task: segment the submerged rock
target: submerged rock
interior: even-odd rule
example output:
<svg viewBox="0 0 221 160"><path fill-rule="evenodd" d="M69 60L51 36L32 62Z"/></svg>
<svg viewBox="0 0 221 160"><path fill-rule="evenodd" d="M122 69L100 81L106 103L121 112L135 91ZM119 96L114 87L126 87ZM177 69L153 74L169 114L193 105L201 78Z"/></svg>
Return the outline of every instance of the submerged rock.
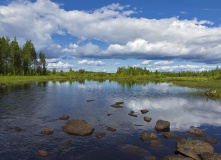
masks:
<svg viewBox="0 0 221 160"><path fill-rule="evenodd" d="M167 156L162 159L164 160L195 160L193 158L187 157L180 155L169 155L171 156Z"/></svg>
<svg viewBox="0 0 221 160"><path fill-rule="evenodd" d="M141 110L142 115L143 114L145 114L150 111L147 110Z"/></svg>
<svg viewBox="0 0 221 160"><path fill-rule="evenodd" d="M206 137L205 133L201 130L199 129L194 129L186 132L194 135L198 137Z"/></svg>
<svg viewBox="0 0 221 160"><path fill-rule="evenodd" d="M112 104L111 106L115 108L122 108L124 107L119 104Z"/></svg>
<svg viewBox="0 0 221 160"><path fill-rule="evenodd" d="M114 114L112 114L107 114L107 116L110 116Z"/></svg>
<svg viewBox="0 0 221 160"><path fill-rule="evenodd" d="M162 144L160 141L156 140L151 140L150 142L150 146L153 147L157 147Z"/></svg>
<svg viewBox="0 0 221 160"><path fill-rule="evenodd" d="M69 140L62 142L58 145L62 146L66 146L70 145L71 141L72 140Z"/></svg>
<svg viewBox="0 0 221 160"><path fill-rule="evenodd" d="M91 102L96 100L87 100L87 102Z"/></svg>
<svg viewBox="0 0 221 160"><path fill-rule="evenodd" d="M201 160L201 158L192 150L188 148L181 147L176 150L176 151L184 155L194 159L197 160Z"/></svg>
<svg viewBox="0 0 221 160"><path fill-rule="evenodd" d="M113 132L117 131L116 130L116 129L111 127L107 127L107 130Z"/></svg>
<svg viewBox="0 0 221 160"><path fill-rule="evenodd" d="M83 120L78 120L72 119L74 120L70 120L66 123L67 125L62 126L62 130L67 133L75 135L84 136L91 135L93 133L94 129L91 125L87 123Z"/></svg>
<svg viewBox="0 0 221 160"><path fill-rule="evenodd" d="M172 139L176 139L180 137L176 135L177 134L166 132L168 133L163 133L161 136L161 138Z"/></svg>
<svg viewBox="0 0 221 160"><path fill-rule="evenodd" d="M53 134L53 129L49 128L48 128L41 130L41 133L44 134L48 135Z"/></svg>
<svg viewBox="0 0 221 160"><path fill-rule="evenodd" d="M136 117L138 116L134 114L134 111L131 111L127 114L134 117Z"/></svg>
<svg viewBox="0 0 221 160"><path fill-rule="evenodd" d="M136 152L142 153L146 153L144 152L146 151L138 147L134 146L128 146L123 148L125 149L123 150Z"/></svg>
<svg viewBox="0 0 221 160"><path fill-rule="evenodd" d="M150 117L144 117L144 121L149 122L153 119Z"/></svg>
<svg viewBox="0 0 221 160"><path fill-rule="evenodd" d="M217 153L211 153L205 152L200 155L203 160L221 160L221 154Z"/></svg>
<svg viewBox="0 0 221 160"><path fill-rule="evenodd" d="M69 118L69 116L67 115L63 115L58 119L61 120L68 120Z"/></svg>
<svg viewBox="0 0 221 160"><path fill-rule="evenodd" d="M120 104L124 104L124 102L117 102L115 103L119 105Z"/></svg>
<svg viewBox="0 0 221 160"><path fill-rule="evenodd" d="M198 138L188 137L181 137L183 138L178 138L176 142L176 147L177 149L182 148L187 148L192 150L197 154L201 154L205 152L213 153L214 152L214 148L208 143L203 140L197 139Z"/></svg>
<svg viewBox="0 0 221 160"><path fill-rule="evenodd" d="M151 157L147 157L146 160L157 160L157 157L153 156L149 156Z"/></svg>
<svg viewBox="0 0 221 160"><path fill-rule="evenodd" d="M158 139L158 136L156 134L152 133L144 133L140 135L141 140L146 141L154 140Z"/></svg>
<svg viewBox="0 0 221 160"><path fill-rule="evenodd" d="M155 126L155 129L158 130L162 130L170 128L170 122L162 120L158 120Z"/></svg>
<svg viewBox="0 0 221 160"><path fill-rule="evenodd" d="M100 138L104 137L106 134L107 133L99 133L95 135L95 137Z"/></svg>
<svg viewBox="0 0 221 160"><path fill-rule="evenodd" d="M218 143L218 141L210 137L203 139L205 141L209 143L216 144Z"/></svg>
<svg viewBox="0 0 221 160"><path fill-rule="evenodd" d="M50 155L51 154L47 151L42 150L38 150L38 154L42 156L42 157L46 157Z"/></svg>
<svg viewBox="0 0 221 160"><path fill-rule="evenodd" d="M21 131L23 130L19 127L17 126L13 128L15 129L15 130L20 132Z"/></svg>

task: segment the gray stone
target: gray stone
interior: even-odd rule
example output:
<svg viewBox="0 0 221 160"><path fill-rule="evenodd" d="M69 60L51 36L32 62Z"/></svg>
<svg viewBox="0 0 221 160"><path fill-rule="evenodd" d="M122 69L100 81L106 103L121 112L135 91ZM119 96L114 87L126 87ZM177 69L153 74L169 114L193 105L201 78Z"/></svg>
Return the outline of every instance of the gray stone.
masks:
<svg viewBox="0 0 221 160"><path fill-rule="evenodd" d="M194 135L198 137L206 137L205 133L201 130L199 129L194 129L186 132Z"/></svg>
<svg viewBox="0 0 221 160"><path fill-rule="evenodd" d="M141 139L141 140L146 141L154 140L158 139L158 136L156 134L152 133L144 133L140 135Z"/></svg>
<svg viewBox="0 0 221 160"><path fill-rule="evenodd" d="M163 130L169 128L170 128L170 122L162 120L158 120L155 126L155 129L158 130Z"/></svg>
<svg viewBox="0 0 221 160"><path fill-rule="evenodd" d="M62 126L62 130L67 133L75 135L84 136L91 135L93 133L94 129L91 125L87 123L83 120L78 120L72 119L74 120L71 120L66 123L67 125Z"/></svg>
<svg viewBox="0 0 221 160"><path fill-rule="evenodd" d="M197 139L198 138L188 137L181 137L183 138L178 138L176 142L176 145L177 149L182 148L180 147L187 148L193 150L196 154L200 154L206 152L212 153L214 152L214 148L208 143L203 140Z"/></svg>
<svg viewBox="0 0 221 160"><path fill-rule="evenodd" d="M142 115L143 114L145 114L150 111L147 110L145 109L143 110L141 110Z"/></svg>

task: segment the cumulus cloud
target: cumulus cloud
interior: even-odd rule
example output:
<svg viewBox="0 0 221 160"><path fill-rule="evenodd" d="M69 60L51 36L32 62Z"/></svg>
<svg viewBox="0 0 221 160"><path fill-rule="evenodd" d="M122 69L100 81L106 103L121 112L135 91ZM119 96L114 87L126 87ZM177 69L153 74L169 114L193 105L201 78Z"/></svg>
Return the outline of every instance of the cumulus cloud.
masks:
<svg viewBox="0 0 221 160"><path fill-rule="evenodd" d="M175 63L172 61L157 61L159 62L155 62L154 65L170 65Z"/></svg>
<svg viewBox="0 0 221 160"><path fill-rule="evenodd" d="M49 63L58 63L59 61L59 59L57 58L54 58L50 59L46 59L46 62Z"/></svg>
<svg viewBox="0 0 221 160"><path fill-rule="evenodd" d="M169 60L175 58L198 62L213 63L220 63L221 59L221 27L213 27L213 22L205 20L201 21L196 19L190 20L181 20L177 17L158 19L136 18L130 16L137 13L129 8L131 6L122 6L119 4L112 4L90 12L77 10L67 11L60 8L60 5L49 0L37 0L36 2L22 1L12 2L6 6L0 6L0 35L17 36L20 43L28 38L32 40L37 50L43 50L46 54L47 58L57 58L60 54L71 53L76 57L85 58L85 57L96 58L118 58L125 59L129 58L161 60ZM68 47L64 48L54 42L52 35L65 35L67 34L76 37L80 41L89 40L97 40L105 43L109 46L105 49L96 44L89 43L85 45L70 44Z"/></svg>
<svg viewBox="0 0 221 160"><path fill-rule="evenodd" d="M60 61L56 63L49 63L47 66L48 69L54 69L52 68L61 69L68 69L73 67L75 65L68 63L64 63Z"/></svg>
<svg viewBox="0 0 221 160"><path fill-rule="evenodd" d="M146 60L141 63L143 65L147 65L151 63L153 61L151 60Z"/></svg>
<svg viewBox="0 0 221 160"><path fill-rule="evenodd" d="M105 63L101 61L95 61L81 60L83 61L78 61L77 64L84 65L91 65L100 66L105 65Z"/></svg>

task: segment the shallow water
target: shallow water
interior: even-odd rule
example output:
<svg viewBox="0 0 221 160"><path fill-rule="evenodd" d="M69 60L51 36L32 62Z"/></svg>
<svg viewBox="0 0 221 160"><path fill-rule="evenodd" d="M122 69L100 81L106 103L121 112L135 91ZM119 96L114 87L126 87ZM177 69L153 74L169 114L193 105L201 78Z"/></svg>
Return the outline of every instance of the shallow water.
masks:
<svg viewBox="0 0 221 160"><path fill-rule="evenodd" d="M170 83L156 83L150 82L142 83L138 83L131 81L119 82L107 81L95 81L79 80L75 81L47 82L12 85L4 88L0 88L0 141L1 145L0 156L2 160L19 159L71 159L83 160L86 159L144 159L149 156L156 156L159 160L168 155L174 154L176 146L176 140L160 139L162 145L155 148L150 146L148 142L141 141L139 135L146 132L154 132L160 137L161 133L157 133L154 129L156 121L160 119L170 121L170 132L174 133L180 136L194 136L185 132L195 128L202 129L207 136L218 140L218 144L212 145L217 153L221 153L221 101L207 100L205 96L192 96L192 92L204 92L204 90L186 88L174 86ZM84 120L93 126L96 129L92 135L83 137L70 135L62 131L61 127L68 121L58 120L64 114L70 115L70 119L77 119ZM127 146L136 146L145 150L145 153L128 152L123 149ZM40 157L37 153L38 150L47 150L52 154L46 158ZM42 135L40 130L51 127L55 132L51 135ZM117 109L109 106L119 101L124 101L123 108ZM59 146L60 143L67 140L71 140L71 144L66 147ZM99 139L95 137L95 133L106 133L105 137ZM118 131L112 132L106 130L106 126L114 127ZM146 116L152 118L152 121L148 123L142 119ZM128 114L132 109L138 117L131 117ZM149 113L141 114L140 109L148 109ZM13 128L17 126L23 130L18 132ZM96 100L88 103L87 100ZM108 117L107 114L113 114Z"/></svg>

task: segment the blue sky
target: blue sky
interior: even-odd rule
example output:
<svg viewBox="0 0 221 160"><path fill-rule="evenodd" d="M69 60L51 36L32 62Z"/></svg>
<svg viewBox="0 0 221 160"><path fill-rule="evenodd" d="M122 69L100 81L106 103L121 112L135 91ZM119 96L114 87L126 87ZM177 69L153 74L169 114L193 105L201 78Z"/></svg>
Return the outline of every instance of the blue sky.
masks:
<svg viewBox="0 0 221 160"><path fill-rule="evenodd" d="M214 69L221 64L221 0L135 0L83 0L79 1L71 0L6 0L0 2L0 36L9 36L12 40L15 35L21 47L27 39L31 39L37 51L42 51L46 54L47 62L47 68L68 71L70 67L74 70L78 70L82 68L88 71L95 71L116 72L118 67L127 66L134 66L145 67L152 71L158 70L163 71L183 71L188 70L201 71Z"/></svg>

